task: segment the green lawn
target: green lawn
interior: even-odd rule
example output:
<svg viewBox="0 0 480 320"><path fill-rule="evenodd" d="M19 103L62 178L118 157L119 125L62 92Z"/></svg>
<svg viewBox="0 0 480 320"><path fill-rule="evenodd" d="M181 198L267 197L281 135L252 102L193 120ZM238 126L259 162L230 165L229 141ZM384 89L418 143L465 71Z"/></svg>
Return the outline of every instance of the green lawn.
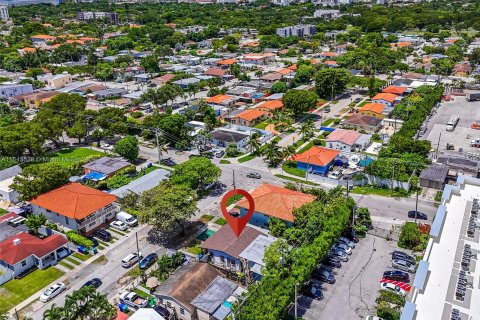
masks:
<svg viewBox="0 0 480 320"><path fill-rule="evenodd" d="M51 161L67 166L77 162L81 161L90 156L98 155L103 156L108 156L106 153L87 148L70 148L68 149L64 149L47 155L48 158L52 159ZM38 163L40 162L30 162L22 164L22 169L32 164Z"/></svg>
<svg viewBox="0 0 480 320"><path fill-rule="evenodd" d="M322 124L322 126L327 126L334 122L334 119L330 119L332 118L325 120Z"/></svg>
<svg viewBox="0 0 480 320"><path fill-rule="evenodd" d="M92 255L88 254L82 254L78 252L77 252L73 254L74 257L83 261L85 261L89 259Z"/></svg>
<svg viewBox="0 0 480 320"><path fill-rule="evenodd" d="M278 142L282 140L283 139L279 136L277 136L271 140L274 142Z"/></svg>
<svg viewBox="0 0 480 320"><path fill-rule="evenodd" d="M222 159L221 161L220 159L220 164L230 164L232 163L228 160L226 160Z"/></svg>
<svg viewBox="0 0 480 320"><path fill-rule="evenodd" d="M296 153L299 153L300 154L310 149L314 144L314 143L315 142L311 141L307 144L301 149Z"/></svg>
<svg viewBox="0 0 480 320"><path fill-rule="evenodd" d="M241 163L249 161L257 157L255 156L257 155L252 154L248 154L250 155L247 155L238 159L238 162Z"/></svg>
<svg viewBox="0 0 480 320"><path fill-rule="evenodd" d="M260 129L262 130L266 128L266 126L270 123L265 122L261 122L254 126L254 128Z"/></svg>
<svg viewBox="0 0 480 320"><path fill-rule="evenodd" d="M286 162L282 164L282 167L285 172L289 174L297 176L304 179L306 171L304 170L298 169L297 166L296 162L290 161L286 161Z"/></svg>
<svg viewBox="0 0 480 320"><path fill-rule="evenodd" d="M142 290L139 289L135 289L134 292L138 294L137 295L143 298L150 299L155 299L155 297L147 293Z"/></svg>
<svg viewBox="0 0 480 320"><path fill-rule="evenodd" d="M228 222L223 218L221 217L219 218L213 222L221 226L225 225Z"/></svg>
<svg viewBox="0 0 480 320"><path fill-rule="evenodd" d="M226 203L227 207L234 203L238 202L239 200L243 198L243 196L241 195L235 194L237 195L234 195L227 199Z"/></svg>
<svg viewBox="0 0 480 320"><path fill-rule="evenodd" d="M59 261L61 262L58 262L58 264L68 269L69 270L71 270L75 267L63 261Z"/></svg>
<svg viewBox="0 0 480 320"><path fill-rule="evenodd" d="M407 197L408 193L404 191L394 190L392 191L391 189L387 188L378 188L370 186L357 186L353 188L352 193L359 194L372 194L380 196L389 197Z"/></svg>
<svg viewBox="0 0 480 320"><path fill-rule="evenodd" d="M9 213L9 211L2 208L0 208L0 216L2 216L8 213Z"/></svg>
<svg viewBox="0 0 480 320"><path fill-rule="evenodd" d="M304 140L303 138L297 141L292 145L296 148L297 148L306 142L306 140Z"/></svg>
<svg viewBox="0 0 480 320"><path fill-rule="evenodd" d="M76 265L80 265L82 263L70 257L68 257L64 259L71 263Z"/></svg>
<svg viewBox="0 0 480 320"><path fill-rule="evenodd" d="M48 285L60 277L65 273L54 267L49 268L44 270L36 270L20 279L14 279L0 286L0 290L2 298L0 300L0 313L6 312L35 293Z"/></svg>
<svg viewBox="0 0 480 320"><path fill-rule="evenodd" d="M275 174L276 177L287 180L304 184L311 185L319 185L315 183L314 182L306 181L302 179L294 178L292 177L279 174Z"/></svg>
<svg viewBox="0 0 480 320"><path fill-rule="evenodd" d="M202 222L206 223L212 220L214 217L213 215L205 214L201 216L200 219Z"/></svg>

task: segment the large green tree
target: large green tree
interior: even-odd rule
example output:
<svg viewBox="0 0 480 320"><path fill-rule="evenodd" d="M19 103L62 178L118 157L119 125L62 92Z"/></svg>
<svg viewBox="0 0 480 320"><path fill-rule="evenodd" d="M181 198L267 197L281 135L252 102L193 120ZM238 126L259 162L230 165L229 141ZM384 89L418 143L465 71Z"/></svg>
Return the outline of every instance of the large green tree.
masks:
<svg viewBox="0 0 480 320"><path fill-rule="evenodd" d="M133 163L137 159L139 152L138 139L134 136L128 136L124 138L123 138L116 143L114 148L114 152L118 153L121 156Z"/></svg>
<svg viewBox="0 0 480 320"><path fill-rule="evenodd" d="M341 93L345 90L350 78L351 74L345 69L341 68L337 69L333 68L327 68L321 70L315 74L315 86L317 94L322 98L331 99L337 94Z"/></svg>
<svg viewBox="0 0 480 320"><path fill-rule="evenodd" d="M296 117L305 112L307 112L311 109L315 108L318 100L318 96L314 92L306 90L296 90L292 89L287 91L283 96L282 100L285 108L291 110Z"/></svg>
<svg viewBox="0 0 480 320"><path fill-rule="evenodd" d="M221 174L221 169L219 168L208 159L204 157L195 157L183 163L176 166L175 169L171 175L170 179L173 184L185 184L194 190L198 189L203 190L206 185L217 181Z"/></svg>
<svg viewBox="0 0 480 320"><path fill-rule="evenodd" d="M142 222L148 223L163 231L169 232L175 227L179 227L181 235L185 235L185 221L189 219L196 212L196 196L195 191L185 184L174 184L166 182L154 188L143 193L140 198L139 205L138 216Z"/></svg>

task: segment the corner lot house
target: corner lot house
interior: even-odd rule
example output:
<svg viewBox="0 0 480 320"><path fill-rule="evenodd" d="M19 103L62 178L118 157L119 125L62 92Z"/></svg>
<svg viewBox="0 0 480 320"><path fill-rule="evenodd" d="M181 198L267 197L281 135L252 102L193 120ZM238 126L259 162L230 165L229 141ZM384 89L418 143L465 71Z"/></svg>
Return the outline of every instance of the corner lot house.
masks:
<svg viewBox="0 0 480 320"><path fill-rule="evenodd" d="M84 234L89 232L103 224L108 222L114 219L117 209L114 203L116 196L76 183L71 183L34 198L31 202L33 213L37 215L43 213L48 219L69 229L76 230Z"/></svg>
<svg viewBox="0 0 480 320"><path fill-rule="evenodd" d="M340 153L339 151L331 149L316 146L312 146L312 147L303 153L294 155L290 160L297 162L297 168L303 170L308 170L308 173L311 173L325 175L327 174L330 167L333 163L335 159Z"/></svg>
<svg viewBox="0 0 480 320"><path fill-rule="evenodd" d="M208 250L209 259L210 263L223 269L237 271L242 271L243 269L239 254L250 245L258 236L263 234L261 231L247 226L245 228L238 238L236 236L229 225L224 225L224 226L202 243L198 247Z"/></svg>
<svg viewBox="0 0 480 320"><path fill-rule="evenodd" d="M268 220L271 216L282 220L290 226L294 220L293 211L305 204L315 200L315 196L303 193L268 184L262 184L254 190L251 194L254 200L255 206L255 211L249 221L250 224L264 228L268 228ZM244 198L238 202L236 206L240 208L240 216L244 216L247 212L249 206L248 201Z"/></svg>
<svg viewBox="0 0 480 320"><path fill-rule="evenodd" d="M230 143L234 143L241 152L245 152L247 144L249 140L249 136L248 134L235 131L231 130L224 130L220 129L214 131L211 135L211 140L213 144L219 147L227 147Z"/></svg>
<svg viewBox="0 0 480 320"><path fill-rule="evenodd" d="M5 268L12 272L13 277L19 276L33 268L44 269L52 265L56 264L58 260L66 256L69 252L68 245L69 241L65 237L58 234L51 235L44 239L41 239L26 232L23 232L6 239L0 243L0 271Z"/></svg>

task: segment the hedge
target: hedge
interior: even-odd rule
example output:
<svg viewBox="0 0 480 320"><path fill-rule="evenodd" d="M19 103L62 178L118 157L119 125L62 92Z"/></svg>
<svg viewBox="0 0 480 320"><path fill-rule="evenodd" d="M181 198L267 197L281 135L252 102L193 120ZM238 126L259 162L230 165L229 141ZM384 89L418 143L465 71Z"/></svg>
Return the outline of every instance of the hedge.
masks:
<svg viewBox="0 0 480 320"><path fill-rule="evenodd" d="M80 235L74 231L68 231L66 234L69 241L70 241L76 245L83 246L89 248L94 246L92 245L94 245L92 241Z"/></svg>

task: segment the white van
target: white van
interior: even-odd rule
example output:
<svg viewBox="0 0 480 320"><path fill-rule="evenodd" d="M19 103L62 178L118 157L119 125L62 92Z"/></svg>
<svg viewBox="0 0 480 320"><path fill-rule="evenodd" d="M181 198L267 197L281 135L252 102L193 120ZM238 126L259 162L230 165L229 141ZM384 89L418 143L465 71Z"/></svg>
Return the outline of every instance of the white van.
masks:
<svg viewBox="0 0 480 320"><path fill-rule="evenodd" d="M123 222L127 224L131 227L133 227L138 225L138 220L127 212L122 211L116 214L116 219Z"/></svg>

